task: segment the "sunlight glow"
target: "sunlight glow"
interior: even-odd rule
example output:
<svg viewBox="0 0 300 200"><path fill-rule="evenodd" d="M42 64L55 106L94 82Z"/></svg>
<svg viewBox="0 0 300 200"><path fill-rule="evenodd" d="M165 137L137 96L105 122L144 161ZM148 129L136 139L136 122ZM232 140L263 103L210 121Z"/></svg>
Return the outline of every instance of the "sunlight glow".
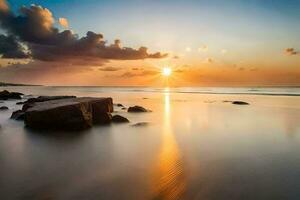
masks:
<svg viewBox="0 0 300 200"><path fill-rule="evenodd" d="M164 76L170 76L172 72L172 71L170 67L164 67L162 70L163 77Z"/></svg>

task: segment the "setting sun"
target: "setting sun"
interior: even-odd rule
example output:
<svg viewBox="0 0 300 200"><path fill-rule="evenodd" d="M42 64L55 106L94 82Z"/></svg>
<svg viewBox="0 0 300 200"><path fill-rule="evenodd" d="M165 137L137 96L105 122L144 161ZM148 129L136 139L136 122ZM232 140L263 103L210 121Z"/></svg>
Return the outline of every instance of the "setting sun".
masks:
<svg viewBox="0 0 300 200"><path fill-rule="evenodd" d="M170 76L172 72L172 71L170 67L164 67L162 70L163 77L164 76Z"/></svg>

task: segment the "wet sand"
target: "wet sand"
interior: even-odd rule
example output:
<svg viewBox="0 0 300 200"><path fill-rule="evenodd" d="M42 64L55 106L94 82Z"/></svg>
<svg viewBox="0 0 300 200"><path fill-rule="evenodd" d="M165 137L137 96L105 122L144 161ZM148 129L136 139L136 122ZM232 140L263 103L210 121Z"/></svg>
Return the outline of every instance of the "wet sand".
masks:
<svg viewBox="0 0 300 200"><path fill-rule="evenodd" d="M140 105L154 111L147 113L129 113L116 106L116 113L126 117L130 120L131 124L113 124L106 126L97 126L77 134L71 134L63 132L54 135L41 133L24 128L23 122L8 119L12 111L19 109L22 105L15 105L17 101L6 101L0 105L8 106L9 110L0 112L0 199L135 199L139 200L148 199L158 200L173 199L298 199L300 195L299 187L300 183L300 96L294 96L188 93L175 93L167 90L162 92L140 91L90 88L78 87L73 88L39 87L9 87L8 90L22 92L35 95L69 95L103 97L112 96L115 103L121 103L125 106ZM246 101L251 105L234 105L229 102L235 100ZM140 122L148 122L147 126L131 126Z"/></svg>

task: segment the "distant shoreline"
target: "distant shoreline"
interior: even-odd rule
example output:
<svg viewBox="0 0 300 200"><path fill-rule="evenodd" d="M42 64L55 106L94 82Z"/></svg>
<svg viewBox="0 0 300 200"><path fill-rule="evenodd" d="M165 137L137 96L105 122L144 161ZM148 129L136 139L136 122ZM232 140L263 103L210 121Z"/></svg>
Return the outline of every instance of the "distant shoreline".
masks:
<svg viewBox="0 0 300 200"><path fill-rule="evenodd" d="M9 86L43 86L41 85L37 85L25 84L11 83L0 82L0 86L2 87Z"/></svg>

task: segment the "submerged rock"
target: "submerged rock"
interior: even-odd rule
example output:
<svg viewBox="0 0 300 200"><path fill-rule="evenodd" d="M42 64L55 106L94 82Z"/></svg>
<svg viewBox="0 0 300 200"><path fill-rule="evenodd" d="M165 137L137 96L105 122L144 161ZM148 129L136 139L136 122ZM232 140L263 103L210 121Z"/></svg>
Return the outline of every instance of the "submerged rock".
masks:
<svg viewBox="0 0 300 200"><path fill-rule="evenodd" d="M146 109L141 106L132 106L134 107L129 107L128 110L128 112L148 112L147 109Z"/></svg>
<svg viewBox="0 0 300 200"><path fill-rule="evenodd" d="M249 105L249 103L242 101L232 101L232 104L239 105Z"/></svg>
<svg viewBox="0 0 300 200"><path fill-rule="evenodd" d="M94 124L103 124L111 122L111 112L113 112L113 107L112 98L101 98L84 97L80 98L71 98L32 103L30 107L25 110L25 119L24 121L27 127L38 129L51 129L74 130L80 130L85 129L90 127Z"/></svg>
<svg viewBox="0 0 300 200"><path fill-rule="evenodd" d="M19 120L24 120L25 116L25 112L21 110L16 110L18 111L14 111L11 116L10 118L12 119Z"/></svg>
<svg viewBox="0 0 300 200"><path fill-rule="evenodd" d="M2 106L1 105L0 110L7 110L10 109L6 106Z"/></svg>
<svg viewBox="0 0 300 200"><path fill-rule="evenodd" d="M17 102L16 105L22 105L26 103L27 102Z"/></svg>
<svg viewBox="0 0 300 200"><path fill-rule="evenodd" d="M119 123L127 123L130 121L128 119L120 115L116 115L112 116L112 122Z"/></svg>
<svg viewBox="0 0 300 200"><path fill-rule="evenodd" d="M139 127L146 126L150 124L147 122L139 122L134 124L131 126Z"/></svg>
<svg viewBox="0 0 300 200"><path fill-rule="evenodd" d="M125 107L121 104L119 103L115 105L118 107Z"/></svg>
<svg viewBox="0 0 300 200"><path fill-rule="evenodd" d="M4 90L0 92L0 98L1 100L14 99L19 99L23 98L20 96L24 94L17 92L10 92L6 90Z"/></svg>

